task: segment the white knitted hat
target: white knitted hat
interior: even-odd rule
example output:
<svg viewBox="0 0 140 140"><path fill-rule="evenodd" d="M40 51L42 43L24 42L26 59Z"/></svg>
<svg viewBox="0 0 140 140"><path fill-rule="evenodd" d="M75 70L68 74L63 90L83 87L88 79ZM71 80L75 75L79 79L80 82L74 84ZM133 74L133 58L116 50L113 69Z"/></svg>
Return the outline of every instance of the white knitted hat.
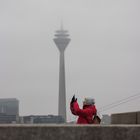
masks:
<svg viewBox="0 0 140 140"><path fill-rule="evenodd" d="M83 102L85 105L91 105L95 104L95 99L93 98L85 98Z"/></svg>

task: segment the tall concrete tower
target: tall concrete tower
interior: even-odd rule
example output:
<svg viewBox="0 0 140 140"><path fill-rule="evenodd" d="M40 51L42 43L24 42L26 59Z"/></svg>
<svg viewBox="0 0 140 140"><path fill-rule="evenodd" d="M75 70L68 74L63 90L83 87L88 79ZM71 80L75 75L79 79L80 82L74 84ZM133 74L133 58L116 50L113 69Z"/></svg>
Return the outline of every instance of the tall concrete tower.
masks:
<svg viewBox="0 0 140 140"><path fill-rule="evenodd" d="M61 29L56 31L56 32L55 36L54 41L59 50L60 54L59 72L59 98L58 105L59 103L58 108L58 115L62 116L66 122L66 94L65 79L65 67L64 52L70 41L70 38L68 38L69 36L68 31L64 30L62 25L61 24Z"/></svg>

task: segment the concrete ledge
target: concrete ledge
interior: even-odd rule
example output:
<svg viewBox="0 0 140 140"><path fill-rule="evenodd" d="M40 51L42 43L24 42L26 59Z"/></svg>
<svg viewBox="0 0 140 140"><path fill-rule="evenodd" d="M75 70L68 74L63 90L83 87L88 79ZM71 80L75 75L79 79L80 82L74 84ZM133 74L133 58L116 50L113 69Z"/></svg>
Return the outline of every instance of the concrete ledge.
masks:
<svg viewBox="0 0 140 140"><path fill-rule="evenodd" d="M0 140L139 140L140 138L140 125L108 125L110 126L94 125L0 125Z"/></svg>

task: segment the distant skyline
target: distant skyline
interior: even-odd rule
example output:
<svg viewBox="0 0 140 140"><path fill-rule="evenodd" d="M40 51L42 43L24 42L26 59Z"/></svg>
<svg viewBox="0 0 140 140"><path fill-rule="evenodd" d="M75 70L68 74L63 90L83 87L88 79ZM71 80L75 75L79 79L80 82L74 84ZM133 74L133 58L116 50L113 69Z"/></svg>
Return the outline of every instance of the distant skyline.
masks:
<svg viewBox="0 0 140 140"><path fill-rule="evenodd" d="M16 98L20 101L19 115L26 115L37 114L39 115L58 114L58 102L59 58L59 53L53 41L54 35L54 31L60 28L61 20L63 19L64 28L68 30L71 36L72 41L66 51L66 55L65 59L66 65L66 91L67 113L68 121L74 120L75 118L71 113L69 109L69 103L74 93L76 95L81 106L84 97L91 97L95 98L97 109L105 105L130 96L140 92L140 20L139 16L140 10L140 0L119 0L115 1L111 0L75 0L26 0L22 1L16 0L8 0L4 1L0 0L0 81L0 98ZM109 114L117 112L132 111L140 110L140 98L137 99L102 113L100 114Z"/></svg>

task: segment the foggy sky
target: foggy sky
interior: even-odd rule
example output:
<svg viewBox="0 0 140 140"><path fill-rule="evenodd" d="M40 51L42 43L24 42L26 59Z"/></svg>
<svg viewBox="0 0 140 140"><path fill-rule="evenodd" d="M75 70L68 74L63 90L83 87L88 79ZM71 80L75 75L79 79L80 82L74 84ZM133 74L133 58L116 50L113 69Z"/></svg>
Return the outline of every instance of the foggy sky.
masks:
<svg viewBox="0 0 140 140"><path fill-rule="evenodd" d="M58 108L58 96L59 52L53 41L55 31L59 29L62 19L65 30L66 28L69 32L71 41L65 52L65 56L67 103L67 113L68 121L76 119L71 114L69 108L69 103L73 94L77 95L79 104L82 105L82 100L86 97L93 97L96 101L97 109L102 107L108 104L135 94L140 92L140 20L139 16L140 10L140 0L66 0L26 0L22 1L16 0L0 0L0 98L5 98L16 97L20 102L20 115L24 115L39 114L44 115L53 114L57 114ZM102 114L119 112L140 110L140 97L138 99L104 112L99 112Z"/></svg>

